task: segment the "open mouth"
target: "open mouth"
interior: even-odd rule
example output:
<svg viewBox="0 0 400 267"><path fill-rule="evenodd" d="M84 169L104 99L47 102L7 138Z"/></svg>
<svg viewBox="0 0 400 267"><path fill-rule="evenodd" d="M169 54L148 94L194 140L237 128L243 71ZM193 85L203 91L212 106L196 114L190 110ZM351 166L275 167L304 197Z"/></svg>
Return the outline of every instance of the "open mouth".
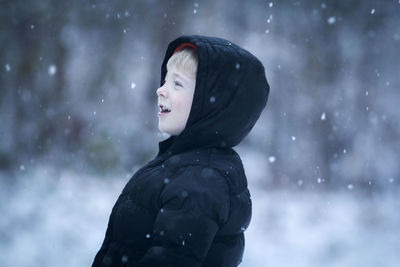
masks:
<svg viewBox="0 0 400 267"><path fill-rule="evenodd" d="M162 105L159 105L160 111L159 109L160 113L167 113L171 112L171 110Z"/></svg>

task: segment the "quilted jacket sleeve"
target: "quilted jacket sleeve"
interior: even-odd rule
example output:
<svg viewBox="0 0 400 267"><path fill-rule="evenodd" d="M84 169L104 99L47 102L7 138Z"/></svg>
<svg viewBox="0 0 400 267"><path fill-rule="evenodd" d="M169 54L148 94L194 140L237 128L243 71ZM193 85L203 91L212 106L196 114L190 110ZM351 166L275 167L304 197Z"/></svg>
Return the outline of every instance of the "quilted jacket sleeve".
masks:
<svg viewBox="0 0 400 267"><path fill-rule="evenodd" d="M154 226L152 239L153 245L147 252L139 262L139 266L148 267L158 266L163 267L172 266L176 267L183 266L200 266L206 255L221 224L227 220L229 211L229 189L224 177L216 171L212 169L200 166L191 166L179 170L170 180L166 185L160 196L160 200L161 208L158 213Z"/></svg>

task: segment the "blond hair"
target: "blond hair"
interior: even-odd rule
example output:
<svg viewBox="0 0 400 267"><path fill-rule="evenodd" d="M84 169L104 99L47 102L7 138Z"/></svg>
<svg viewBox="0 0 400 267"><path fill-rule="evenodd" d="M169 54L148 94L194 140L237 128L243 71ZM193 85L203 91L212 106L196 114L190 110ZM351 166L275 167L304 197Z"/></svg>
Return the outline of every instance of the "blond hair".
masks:
<svg viewBox="0 0 400 267"><path fill-rule="evenodd" d="M167 69L172 69L170 68L175 67L186 74L195 78L197 73L198 59L198 57L196 51L192 48L186 47L172 55L168 61L167 64Z"/></svg>

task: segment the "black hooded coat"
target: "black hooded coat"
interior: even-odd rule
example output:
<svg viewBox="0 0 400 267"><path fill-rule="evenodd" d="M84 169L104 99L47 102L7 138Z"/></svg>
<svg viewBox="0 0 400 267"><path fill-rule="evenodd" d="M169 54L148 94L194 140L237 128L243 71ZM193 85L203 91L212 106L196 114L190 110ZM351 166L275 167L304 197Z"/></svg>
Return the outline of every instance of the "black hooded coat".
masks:
<svg viewBox="0 0 400 267"><path fill-rule="evenodd" d="M250 222L252 207L246 177L240 157L232 148L240 143L254 126L267 102L269 89L262 63L249 52L224 39L193 35L195 36L181 36L169 44L161 69L161 86L167 73L166 64L176 48L188 43L195 46L199 59L194 96L190 113L185 129L177 136L173 136L159 143L159 151L156 157L135 173L123 189L111 212L104 241L93 262L93 267L117 266L146 267L158 266L163 267L173 266L178 267L214 266L223 267L238 266L242 259L245 244L244 233Z"/></svg>

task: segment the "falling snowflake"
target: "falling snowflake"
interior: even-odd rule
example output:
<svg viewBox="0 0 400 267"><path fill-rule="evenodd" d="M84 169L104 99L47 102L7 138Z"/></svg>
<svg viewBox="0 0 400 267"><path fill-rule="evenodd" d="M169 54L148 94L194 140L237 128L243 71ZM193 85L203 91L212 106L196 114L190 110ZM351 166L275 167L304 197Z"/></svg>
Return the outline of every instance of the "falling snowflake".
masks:
<svg viewBox="0 0 400 267"><path fill-rule="evenodd" d="M329 25L330 24L334 24L336 21L336 17L334 16L330 16L332 17L329 17L327 21Z"/></svg>
<svg viewBox="0 0 400 267"><path fill-rule="evenodd" d="M48 71L49 75L53 76L54 75L55 75L57 71L57 67L56 66L52 64L52 65L49 66Z"/></svg>
<svg viewBox="0 0 400 267"><path fill-rule="evenodd" d="M348 184L347 188L350 190L354 189L354 186L352 184Z"/></svg>
<svg viewBox="0 0 400 267"><path fill-rule="evenodd" d="M324 111L321 115L321 120L326 120L326 114Z"/></svg>
<svg viewBox="0 0 400 267"><path fill-rule="evenodd" d="M372 9L371 12L371 14L374 14L375 13L375 9Z"/></svg>
<svg viewBox="0 0 400 267"><path fill-rule="evenodd" d="M276 157L274 156L270 156L268 159L270 163L274 163L276 161Z"/></svg>
<svg viewBox="0 0 400 267"><path fill-rule="evenodd" d="M132 82L131 85L131 89L132 89L136 88L136 84Z"/></svg>

